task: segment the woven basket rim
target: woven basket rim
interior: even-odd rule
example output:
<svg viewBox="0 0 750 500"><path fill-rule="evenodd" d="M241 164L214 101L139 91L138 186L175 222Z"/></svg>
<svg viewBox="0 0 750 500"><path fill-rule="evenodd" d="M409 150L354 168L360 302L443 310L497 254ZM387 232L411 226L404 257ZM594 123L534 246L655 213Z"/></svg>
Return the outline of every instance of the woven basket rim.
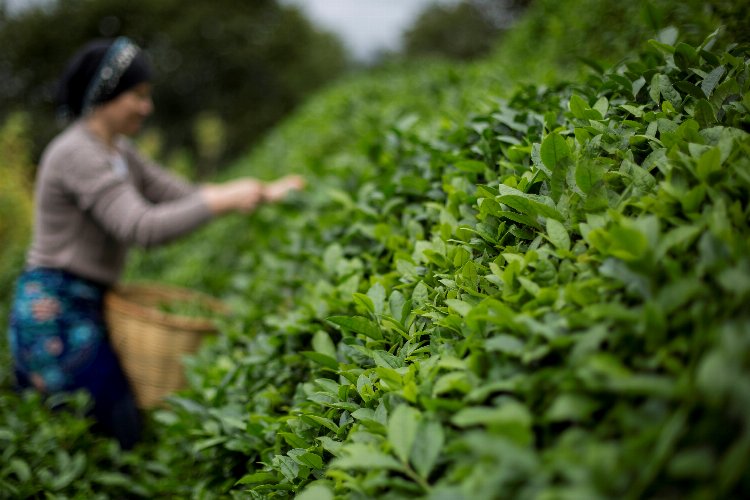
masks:
<svg viewBox="0 0 750 500"><path fill-rule="evenodd" d="M173 285L143 281L117 284L106 294L105 302L110 314L118 314L131 317L177 329L176 334L180 330L209 332L216 331L217 327L213 319L180 315L166 312L154 307L155 303L146 305L128 298L135 294L150 297L157 297L161 300L179 299L184 300L197 300L219 314L226 315L230 312L229 308L222 302L207 294L194 290Z"/></svg>

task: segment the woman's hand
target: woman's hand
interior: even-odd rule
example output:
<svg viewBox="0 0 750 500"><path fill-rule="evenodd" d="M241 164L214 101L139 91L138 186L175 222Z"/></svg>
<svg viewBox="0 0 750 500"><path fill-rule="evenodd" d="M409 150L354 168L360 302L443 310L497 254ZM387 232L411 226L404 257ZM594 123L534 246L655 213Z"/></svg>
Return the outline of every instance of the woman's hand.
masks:
<svg viewBox="0 0 750 500"><path fill-rule="evenodd" d="M289 175L268 183L265 185L263 195L264 201L269 202L277 202L282 200L287 196L289 192L302 190L305 186L305 181L300 175Z"/></svg>
<svg viewBox="0 0 750 500"><path fill-rule="evenodd" d="M221 214L233 211L248 213L254 210L264 200L264 184L256 179L248 178L241 178L236 180L231 181L221 184L212 184L206 185L201 188L201 192L210 210L215 214Z"/></svg>
<svg viewBox="0 0 750 500"><path fill-rule="evenodd" d="M220 184L209 184L202 186L201 192L210 210L216 215L234 211L248 213L256 209L258 205L264 202L272 203L280 201L286 197L289 192L303 189L305 185L304 179L297 175L289 175L268 183L264 183L256 179L246 177Z"/></svg>

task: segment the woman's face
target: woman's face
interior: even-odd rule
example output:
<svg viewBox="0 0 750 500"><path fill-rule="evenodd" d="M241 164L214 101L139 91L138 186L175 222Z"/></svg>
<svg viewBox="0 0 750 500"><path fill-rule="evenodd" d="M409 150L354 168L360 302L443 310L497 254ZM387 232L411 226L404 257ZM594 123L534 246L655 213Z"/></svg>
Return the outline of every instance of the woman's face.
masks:
<svg viewBox="0 0 750 500"><path fill-rule="evenodd" d="M143 82L124 92L112 100L99 106L99 111L100 115L106 122L112 132L129 136L135 135L141 128L144 120L152 113L154 108L151 94L152 90L152 85L147 82Z"/></svg>

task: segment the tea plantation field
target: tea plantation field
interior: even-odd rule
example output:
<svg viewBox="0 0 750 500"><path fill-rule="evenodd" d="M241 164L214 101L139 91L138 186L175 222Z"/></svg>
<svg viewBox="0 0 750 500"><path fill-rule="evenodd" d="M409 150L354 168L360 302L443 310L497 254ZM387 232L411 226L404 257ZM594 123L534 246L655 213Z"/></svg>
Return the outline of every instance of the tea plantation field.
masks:
<svg viewBox="0 0 750 500"><path fill-rule="evenodd" d="M229 173L270 177L289 171L307 176L309 188L283 205L264 207L250 217L233 216L161 251L134 254L127 279L154 278L215 293L232 306L235 315L223 321L221 334L187 362L190 388L170 399L171 407L150 413L149 442L130 454L90 436L87 422L73 415L49 415L34 396L2 395L0 408L0 496L58 495L64 497L133 495L147 497L353 499L381 498L472 499L742 498L750 492L750 252L750 46L737 36L748 12L734 3L636 2L614 7L608 2L537 1L489 59L464 66L438 62L387 68L349 78L324 91L275 131Z"/></svg>

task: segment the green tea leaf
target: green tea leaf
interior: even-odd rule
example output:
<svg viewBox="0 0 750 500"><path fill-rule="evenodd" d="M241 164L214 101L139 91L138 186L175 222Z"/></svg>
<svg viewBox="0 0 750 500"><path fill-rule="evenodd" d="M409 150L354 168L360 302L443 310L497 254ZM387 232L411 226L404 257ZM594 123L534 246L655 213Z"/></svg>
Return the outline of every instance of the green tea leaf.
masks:
<svg viewBox="0 0 750 500"><path fill-rule="evenodd" d="M380 379L381 386L382 386L387 390L400 390L403 386L404 377L396 369L380 365L374 370ZM385 364L382 360L379 362Z"/></svg>
<svg viewBox="0 0 750 500"><path fill-rule="evenodd" d="M690 68L698 64L698 60L699 58L697 50L688 44L681 42L675 48L674 59L675 63L681 70L686 71Z"/></svg>
<svg viewBox="0 0 750 500"><path fill-rule="evenodd" d="M464 172L482 174L487 167L485 163L479 161L473 160L462 160L455 163L456 168Z"/></svg>
<svg viewBox="0 0 750 500"><path fill-rule="evenodd" d="M322 447L328 452L335 456L339 456L340 449L343 445L342 443L331 438L327 436L320 436L315 439L320 442Z"/></svg>
<svg viewBox="0 0 750 500"><path fill-rule="evenodd" d="M538 296L542 288L532 280L524 277L518 277L517 279L521 286L525 290L534 297Z"/></svg>
<svg viewBox="0 0 750 500"><path fill-rule="evenodd" d="M559 165L562 160L571 156L571 151L564 138L557 133L554 132L547 135L541 144L540 155L545 166L551 170L555 170Z"/></svg>
<svg viewBox="0 0 750 500"><path fill-rule="evenodd" d="M7 470L13 472L18 478L20 482L24 483L30 481L32 477L32 472L30 467L26 461L21 459L17 457L13 457L7 466Z"/></svg>
<svg viewBox="0 0 750 500"><path fill-rule="evenodd" d="M740 439L735 440L722 459L719 469L719 483L721 491L727 491L743 477L747 470L748 457L750 457L750 434L744 432Z"/></svg>
<svg viewBox="0 0 750 500"><path fill-rule="evenodd" d="M583 395L566 393L556 397L545 415L546 420L554 422L563 422L567 421L576 422L586 421L599 405L594 400Z"/></svg>
<svg viewBox="0 0 750 500"><path fill-rule="evenodd" d="M319 378L314 380L314 385L318 388L327 393L337 397L342 386L335 381L327 378Z"/></svg>
<svg viewBox="0 0 750 500"><path fill-rule="evenodd" d="M476 266L472 260L468 260L460 270L460 274L455 275L459 284L472 290L473 291L479 287L479 277Z"/></svg>
<svg viewBox="0 0 750 500"><path fill-rule="evenodd" d="M309 445L304 439L297 435L292 433L279 433L279 436L283 438L286 442L286 443L295 448L307 448Z"/></svg>
<svg viewBox="0 0 750 500"><path fill-rule="evenodd" d="M719 82L727 69L723 66L718 66L711 71L704 79L701 84L701 88L705 95L709 97L712 95Z"/></svg>
<svg viewBox="0 0 750 500"><path fill-rule="evenodd" d="M314 415L305 414L300 416L303 420L312 425L325 427L337 434L340 428L330 419Z"/></svg>
<svg viewBox="0 0 750 500"><path fill-rule="evenodd" d="M658 41L666 45L670 46L674 46L676 42L679 35L679 30L674 26L669 26L659 31L657 37Z"/></svg>
<svg viewBox="0 0 750 500"><path fill-rule="evenodd" d="M575 176L577 186L586 194L590 193L596 184L601 181L604 175L604 168L594 161L588 161L582 161L576 165Z"/></svg>
<svg viewBox="0 0 750 500"><path fill-rule="evenodd" d="M278 470L290 482L295 480L298 476L300 471L298 463L294 461L291 457L279 455L273 456L272 466Z"/></svg>
<svg viewBox="0 0 750 500"><path fill-rule="evenodd" d="M314 469L323 469L323 461L321 457L316 454L303 449L296 448L291 450L287 453L294 461L301 465Z"/></svg>
<svg viewBox="0 0 750 500"><path fill-rule="evenodd" d="M705 396L714 401L722 401L732 388L736 376L736 372L726 354L718 350L711 350L701 358L697 371L696 384L698 388Z"/></svg>
<svg viewBox="0 0 750 500"><path fill-rule="evenodd" d="M388 368L399 368L404 366L404 362L398 357L385 351L379 350L373 351L373 358L377 366Z"/></svg>
<svg viewBox="0 0 750 500"><path fill-rule="evenodd" d="M353 293L352 295L355 302L362 306L367 312L375 314L375 305L372 299L368 296L364 294L360 293Z"/></svg>
<svg viewBox="0 0 750 500"><path fill-rule="evenodd" d="M682 98L673 86L668 76L663 74L654 76L657 80L658 89L661 95L669 102L674 106L677 107L681 104Z"/></svg>
<svg viewBox="0 0 750 500"><path fill-rule="evenodd" d="M353 417L358 420L367 421L371 421L377 423L377 419L375 415L375 411L369 408L361 408L351 413Z"/></svg>
<svg viewBox="0 0 750 500"><path fill-rule="evenodd" d="M464 301L456 299L448 299L444 302L452 309L459 313L463 317L469 314L474 306Z"/></svg>
<svg viewBox="0 0 750 500"><path fill-rule="evenodd" d="M335 346L328 333L319 329L314 335L311 343L315 352L323 354L335 360L337 355Z"/></svg>
<svg viewBox="0 0 750 500"><path fill-rule="evenodd" d="M371 286L366 295L371 299L374 306L374 312L377 314L382 314L384 310L385 303L386 293L385 289L382 284L378 282Z"/></svg>
<svg viewBox="0 0 750 500"><path fill-rule="evenodd" d="M327 485L315 483L311 483L300 493L295 496L295 500L334 500L334 495L330 488Z"/></svg>
<svg viewBox="0 0 750 500"><path fill-rule="evenodd" d="M658 74L654 74L651 80L649 88L649 95L654 102L658 104L661 102L661 76L663 75Z"/></svg>
<svg viewBox="0 0 750 500"><path fill-rule="evenodd" d="M575 94L571 96L569 103L569 108L575 117L579 119L594 120L602 120L602 113L596 109L592 109L584 99Z"/></svg>
<svg viewBox="0 0 750 500"><path fill-rule="evenodd" d="M693 97L698 100L707 98L705 94L701 88L689 82L685 81L680 81L675 84L675 87L679 90Z"/></svg>
<svg viewBox="0 0 750 500"><path fill-rule="evenodd" d="M646 81L644 77L642 76L632 82L632 92L633 98L637 97L641 89L646 85Z"/></svg>
<svg viewBox="0 0 750 500"><path fill-rule="evenodd" d="M623 109L627 111L631 114L637 118L641 118L642 117L644 113L642 107L638 107L631 105L624 104L624 105L619 106Z"/></svg>
<svg viewBox="0 0 750 500"><path fill-rule="evenodd" d="M699 123L701 127L707 127L716 123L717 121L716 115L713 106L705 99L700 99L696 104L693 113L694 118Z"/></svg>
<svg viewBox="0 0 750 500"><path fill-rule="evenodd" d="M391 294L389 298L389 308L391 316L397 320L402 322L405 321L410 311L405 311L406 301L404 296L399 290L394 290Z"/></svg>
<svg viewBox="0 0 750 500"><path fill-rule="evenodd" d="M274 472L267 472L264 471L260 472L254 472L251 474L246 474L240 478L237 482L234 483L235 485L240 484L249 484L268 483L274 481L278 481L278 475Z"/></svg>
<svg viewBox="0 0 750 500"><path fill-rule="evenodd" d="M508 305L498 300L491 298L487 298L473 308L465 318L467 323L476 329L480 321L487 321L496 324L507 326L512 324L516 314ZM501 279L504 272L500 272Z"/></svg>
<svg viewBox="0 0 750 500"><path fill-rule="evenodd" d="M678 250L683 251L696 240L703 230L702 226L696 225L686 225L677 227L671 230L662 237L657 247L657 258L662 258L674 247L679 247Z"/></svg>
<svg viewBox="0 0 750 500"><path fill-rule="evenodd" d="M455 425L462 428L480 425L485 426L513 424L519 424L525 426L530 426L532 419L531 414L525 406L518 402L508 401L498 407L472 407L466 408L457 413L451 420Z"/></svg>
<svg viewBox="0 0 750 500"><path fill-rule="evenodd" d="M90 479L92 483L112 487L126 487L132 483L132 477L124 473L116 472L101 471L93 474ZM276 477L276 474L269 472L270 476Z"/></svg>
<svg viewBox="0 0 750 500"><path fill-rule="evenodd" d="M452 392L468 393L472 387L466 371L456 371L454 372L447 373L437 378L433 386L433 395L438 396Z"/></svg>
<svg viewBox="0 0 750 500"><path fill-rule="evenodd" d="M419 427L421 419L420 413L415 409L408 405L401 404L391 414L388 423L388 439L396 454L400 458L402 462L407 463L409 460Z"/></svg>
<svg viewBox="0 0 750 500"><path fill-rule="evenodd" d="M606 254L627 261L634 261L643 258L649 249L649 243L645 235L636 228L619 225L611 227L608 232L601 229L594 230L589 235L589 241Z"/></svg>
<svg viewBox="0 0 750 500"><path fill-rule="evenodd" d="M360 316L333 316L326 319L328 322L347 330L364 335L375 340L382 340L382 334L379 326L370 319Z"/></svg>
<svg viewBox="0 0 750 500"><path fill-rule="evenodd" d="M741 91L738 82L733 78L729 78L719 85L715 90L713 95L711 96L710 101L714 106L720 109L731 99L739 100L741 97Z"/></svg>
<svg viewBox="0 0 750 500"><path fill-rule="evenodd" d="M721 151L717 148L712 148L701 155L696 166L696 173L699 179L703 181L707 181L709 177L714 173L721 171Z"/></svg>
<svg viewBox="0 0 750 500"><path fill-rule="evenodd" d="M506 334L500 334L488 339L485 344L487 350L491 352L496 351L514 357L520 357L524 351L524 343L517 338Z"/></svg>
<svg viewBox="0 0 750 500"><path fill-rule="evenodd" d="M552 172L543 162L541 156L541 145L538 143L533 143L531 151L531 157L533 165L545 174L548 178L552 178Z"/></svg>
<svg viewBox="0 0 750 500"><path fill-rule="evenodd" d="M332 370L338 370L339 366L338 361L334 358L322 353L311 351L302 351L301 354L312 361Z"/></svg>
<svg viewBox="0 0 750 500"><path fill-rule="evenodd" d="M411 461L418 474L425 479L429 476L435 466L443 448L445 437L442 425L436 421L421 419L418 430L417 435L412 448Z"/></svg>
<svg viewBox="0 0 750 500"><path fill-rule="evenodd" d="M672 54L675 52L675 48L671 45L666 43L661 42L657 40L652 39L648 41L650 45L658 49L666 54Z"/></svg>
<svg viewBox="0 0 750 500"><path fill-rule="evenodd" d="M549 241L557 248L561 250L568 251L570 250L571 242L569 234L562 223L552 218L548 218L546 221L546 228Z"/></svg>
<svg viewBox="0 0 750 500"><path fill-rule="evenodd" d="M351 443L343 446L340 451L341 456L333 460L330 464L330 469L351 469L374 470L383 469L402 470L403 466L394 458L378 450L372 446L362 443Z"/></svg>
<svg viewBox="0 0 750 500"><path fill-rule="evenodd" d="M423 281L419 281L416 285L412 293L412 300L413 304L417 307L421 307L427 303L429 295L429 291L428 288Z"/></svg>
<svg viewBox="0 0 750 500"><path fill-rule="evenodd" d="M557 209L552 199L546 196L527 194L516 189L501 185L500 194L497 198L498 201L507 205L517 210L523 215L549 217L559 220L563 219L562 215Z"/></svg>
<svg viewBox="0 0 750 500"><path fill-rule="evenodd" d="M599 113L603 118L608 113L609 109L609 101L606 97L602 96L594 103L593 109Z"/></svg>
<svg viewBox="0 0 750 500"><path fill-rule="evenodd" d="M192 447L193 453L197 453L201 451L209 448L214 447L226 442L229 439L225 436L216 436L218 437L209 438L201 440L195 442Z"/></svg>

